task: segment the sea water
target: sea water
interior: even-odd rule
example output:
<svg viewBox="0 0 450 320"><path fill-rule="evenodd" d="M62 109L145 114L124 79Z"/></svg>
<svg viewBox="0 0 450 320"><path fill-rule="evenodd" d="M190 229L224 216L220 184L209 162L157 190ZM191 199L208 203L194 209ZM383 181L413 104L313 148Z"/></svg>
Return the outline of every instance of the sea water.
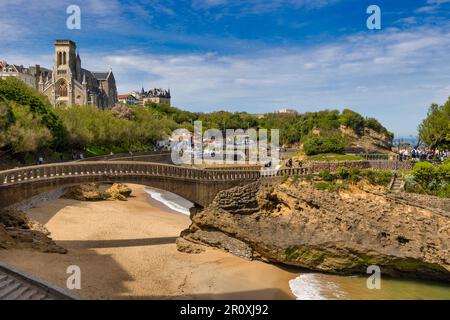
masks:
<svg viewBox="0 0 450 320"><path fill-rule="evenodd" d="M184 214L190 216L190 208L194 207L194 203L191 202L175 194L165 191L157 189L145 187L145 192L150 195L151 198L163 204L170 209L179 213Z"/></svg>
<svg viewBox="0 0 450 320"><path fill-rule="evenodd" d="M339 299L363 300L450 300L450 284L446 283L405 279L395 279L381 276L381 289L369 289L367 286L367 277L361 276L345 276L331 275L316 273L305 273L290 281L289 284L292 292L297 298L297 300L341 300Z"/></svg>

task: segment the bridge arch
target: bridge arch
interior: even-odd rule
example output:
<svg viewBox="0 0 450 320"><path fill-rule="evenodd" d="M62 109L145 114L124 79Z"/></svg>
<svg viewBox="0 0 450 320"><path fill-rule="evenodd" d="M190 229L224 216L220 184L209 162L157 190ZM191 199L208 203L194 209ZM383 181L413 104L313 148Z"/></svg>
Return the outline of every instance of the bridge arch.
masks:
<svg viewBox="0 0 450 320"><path fill-rule="evenodd" d="M40 194L61 188L92 182L107 183L119 182L124 183L135 183L168 191L177 194L198 205L204 207L210 204L218 192L223 190L257 181L262 173L258 170L245 171L241 170L204 170L156 163L138 162L72 162L19 168L0 172L0 208L6 207Z"/></svg>

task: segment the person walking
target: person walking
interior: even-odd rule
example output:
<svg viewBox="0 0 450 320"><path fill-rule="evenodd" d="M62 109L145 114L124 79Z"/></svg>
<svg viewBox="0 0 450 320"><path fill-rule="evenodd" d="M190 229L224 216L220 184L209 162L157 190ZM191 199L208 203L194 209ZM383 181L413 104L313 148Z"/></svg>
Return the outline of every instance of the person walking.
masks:
<svg viewBox="0 0 450 320"><path fill-rule="evenodd" d="M288 159L286 163L286 167L288 168L292 168L292 159Z"/></svg>
<svg viewBox="0 0 450 320"><path fill-rule="evenodd" d="M409 158L409 153L408 149L405 149L404 152L404 159L406 162Z"/></svg>

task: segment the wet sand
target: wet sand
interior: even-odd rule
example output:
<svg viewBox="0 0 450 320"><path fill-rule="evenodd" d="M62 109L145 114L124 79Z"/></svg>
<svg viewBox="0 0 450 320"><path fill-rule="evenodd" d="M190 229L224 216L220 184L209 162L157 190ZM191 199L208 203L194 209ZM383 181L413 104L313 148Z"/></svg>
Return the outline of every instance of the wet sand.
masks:
<svg viewBox="0 0 450 320"><path fill-rule="evenodd" d="M255 261L247 261L216 249L209 248L203 253L196 255L177 252L175 242L180 232L188 227L190 223L189 217L172 211L152 201L144 190L144 186L131 185L135 197L126 202L115 201L93 202L83 202L72 200L60 199L43 203L27 211L30 217L44 224L51 233L53 240L70 251L66 255L42 253L26 250L0 251L0 260L66 289L67 267L75 264L81 268L81 290L74 290L72 293L86 299L281 299L295 299L289 288L289 280L296 278L299 274L266 263Z"/></svg>

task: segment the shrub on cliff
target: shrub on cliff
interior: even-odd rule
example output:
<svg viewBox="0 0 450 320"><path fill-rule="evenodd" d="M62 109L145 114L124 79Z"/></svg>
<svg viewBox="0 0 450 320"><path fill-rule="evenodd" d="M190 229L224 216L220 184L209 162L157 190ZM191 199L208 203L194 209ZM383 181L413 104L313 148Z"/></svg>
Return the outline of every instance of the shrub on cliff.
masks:
<svg viewBox="0 0 450 320"><path fill-rule="evenodd" d="M340 167L336 170L336 174L337 178L345 180L349 178L350 177L350 173L349 169L348 169L344 167Z"/></svg>
<svg viewBox="0 0 450 320"><path fill-rule="evenodd" d="M353 184L358 182L364 179L368 181L371 185L387 186L391 180L393 175L391 171L368 170L352 169L348 169L344 167L340 167L334 173L327 170L320 171L318 175L322 182L317 183L316 186L318 189L327 190L335 190L334 186L338 186L340 188L346 188L349 184ZM340 184L337 183L337 179L342 180Z"/></svg>
<svg viewBox="0 0 450 320"><path fill-rule="evenodd" d="M343 110L342 114L339 119L340 124L346 126L344 127L352 128L356 133L360 134L360 135L364 133L365 121L365 119L359 114L351 110L347 109L346 109L344 110Z"/></svg>
<svg viewBox="0 0 450 320"><path fill-rule="evenodd" d="M415 165L412 171L413 176L414 175L415 179L420 186L425 190L429 189L430 185L437 177L437 168L432 164L428 162L420 162Z"/></svg>
<svg viewBox="0 0 450 320"><path fill-rule="evenodd" d="M312 136L314 137L307 138L304 142L303 149L306 155L314 155L326 153L343 153L346 146L342 139L337 136L324 137L320 136Z"/></svg>
<svg viewBox="0 0 450 320"><path fill-rule="evenodd" d="M388 185L392 179L393 175L394 174L390 171L378 170L363 170L362 173L363 177L368 180L368 182L374 185L388 186Z"/></svg>
<svg viewBox="0 0 450 320"><path fill-rule="evenodd" d="M437 196L445 198L450 198L450 162L449 160L437 167L428 162L423 162L417 163L413 169L404 176L405 184L405 188L407 192L418 193L423 193Z"/></svg>
<svg viewBox="0 0 450 320"><path fill-rule="evenodd" d="M50 104L46 98L35 90L29 87L21 81L13 77L9 77L4 80L0 79L0 97L4 100L17 103L18 106L27 106L34 115L41 118L46 127L51 131L53 139L52 143L55 148L60 149L65 147L65 131L62 123L54 113Z"/></svg>
<svg viewBox="0 0 450 320"><path fill-rule="evenodd" d="M319 172L319 176L322 180L330 182L335 180L335 177L330 171L326 170L321 170L323 171Z"/></svg>

